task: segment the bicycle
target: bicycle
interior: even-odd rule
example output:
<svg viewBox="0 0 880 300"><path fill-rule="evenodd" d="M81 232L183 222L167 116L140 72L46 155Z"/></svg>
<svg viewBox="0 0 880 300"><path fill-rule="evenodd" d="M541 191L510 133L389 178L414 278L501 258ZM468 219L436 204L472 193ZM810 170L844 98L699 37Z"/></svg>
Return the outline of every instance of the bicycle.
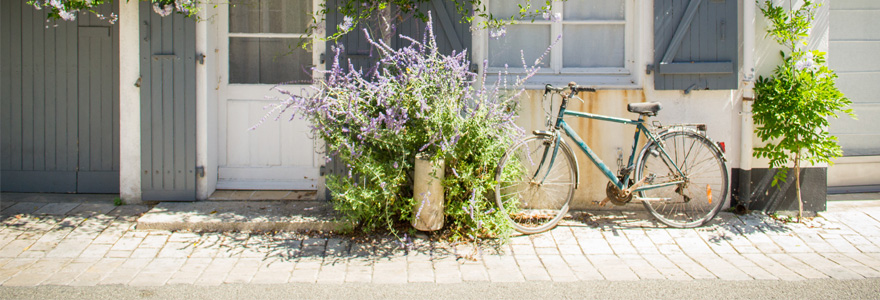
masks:
<svg viewBox="0 0 880 300"><path fill-rule="evenodd" d="M641 201L650 213L661 222L671 227L690 228L701 226L713 219L724 205L728 194L728 172L722 148L705 136L706 125L702 124L678 124L665 127L657 122L648 125L647 119L656 115L662 109L659 103L628 103L627 111L639 114L638 119L634 120L567 110L568 102L580 92L595 92L595 89L579 86L572 82L567 87L559 88L545 85L544 99L551 92L563 96L552 127L549 117L552 113L552 94L548 119L548 130L535 130L531 136L517 143L505 153L496 169L495 195L497 203L517 231L526 234L540 233L554 227L566 214L579 182L578 162L571 149L562 137L562 133L575 142L592 162L609 180L606 189L606 197L600 204L604 206L609 201L617 205L624 205L635 199ZM637 126L627 166L620 168L616 176L565 121L565 117L577 117ZM647 138L646 144L636 153L642 134Z"/></svg>

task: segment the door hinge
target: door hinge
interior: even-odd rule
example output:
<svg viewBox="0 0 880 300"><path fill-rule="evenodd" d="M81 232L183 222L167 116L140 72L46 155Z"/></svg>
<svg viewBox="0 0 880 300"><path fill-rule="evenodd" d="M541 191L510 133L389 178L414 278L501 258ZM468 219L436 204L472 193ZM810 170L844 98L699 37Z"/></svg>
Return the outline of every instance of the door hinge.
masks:
<svg viewBox="0 0 880 300"><path fill-rule="evenodd" d="M319 171L319 175L321 176L325 176L326 174L327 169L326 165L322 165L321 167L320 165Z"/></svg>
<svg viewBox="0 0 880 300"><path fill-rule="evenodd" d="M654 65L652 64L648 64L646 68L646 74L649 75L651 74L654 69Z"/></svg>
<svg viewBox="0 0 880 300"><path fill-rule="evenodd" d="M139 76L139 77L134 84L134 86L140 88L142 84L142 76Z"/></svg>
<svg viewBox="0 0 880 300"><path fill-rule="evenodd" d="M204 60L206 56L202 53L200 53L196 55L196 58L200 65L204 65Z"/></svg>
<svg viewBox="0 0 880 300"><path fill-rule="evenodd" d="M205 173L204 166L196 166L195 170L196 170L197 175L202 178L206 177L205 176Z"/></svg>

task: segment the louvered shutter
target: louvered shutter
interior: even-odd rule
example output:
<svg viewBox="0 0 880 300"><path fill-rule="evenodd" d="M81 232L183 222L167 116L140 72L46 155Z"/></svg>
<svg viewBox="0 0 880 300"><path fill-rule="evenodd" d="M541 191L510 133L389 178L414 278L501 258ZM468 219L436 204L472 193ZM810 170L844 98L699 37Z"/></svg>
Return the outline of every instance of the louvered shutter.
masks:
<svg viewBox="0 0 880 300"><path fill-rule="evenodd" d="M738 9L736 0L654 0L654 65L648 70L654 73L655 90L684 90L688 92L695 89L736 89L738 85L738 24L737 19Z"/></svg>

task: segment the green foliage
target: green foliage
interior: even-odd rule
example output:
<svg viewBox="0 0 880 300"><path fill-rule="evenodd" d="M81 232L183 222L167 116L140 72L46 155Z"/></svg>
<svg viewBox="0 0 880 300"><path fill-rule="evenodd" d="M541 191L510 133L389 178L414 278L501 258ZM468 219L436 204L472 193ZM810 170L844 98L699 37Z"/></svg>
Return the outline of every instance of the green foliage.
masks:
<svg viewBox="0 0 880 300"><path fill-rule="evenodd" d="M391 27L390 24L396 24L407 18L413 17L426 22L428 17L423 9L418 7L428 7L433 0L346 0L333 7L333 11L329 10L325 3L320 4L320 8L312 17L313 21L307 31L308 35L313 36L325 29L326 14L337 11L346 17L345 21L337 25L337 32L324 38L333 41L355 29L358 25ZM539 16L548 16L552 6L552 0L538 1L526 0L521 4L517 4L519 9L515 15L509 16L497 16L489 12L487 5L488 0L443 0L454 2L457 11L462 17L460 22L471 23L478 17L482 20L472 25L481 28L503 28L503 26L527 20L533 21ZM303 47L307 48L311 40L303 41ZM383 17L382 13L386 10L391 13ZM375 33L379 31L369 30Z"/></svg>
<svg viewBox="0 0 880 300"><path fill-rule="evenodd" d="M764 146L755 148L754 153L756 157L769 159L771 167L781 169L774 178L773 185L786 178L788 165L798 166L801 161L807 161L812 164L823 163L831 164L833 159L842 155L842 151L837 142L837 138L828 133L829 118L838 118L837 112L842 112L852 116L852 110L847 107L852 103L835 86L836 74L827 67L824 52L813 50L802 50L806 45L806 38L813 20L813 14L817 5L807 0L800 9L789 13L767 0L761 10L771 23L768 35L787 48L788 52L782 51L783 63L775 69L771 77L759 77L755 85L756 100L753 109L755 123L759 125L756 130L757 136L768 143Z"/></svg>
<svg viewBox="0 0 880 300"><path fill-rule="evenodd" d="M386 230L394 231L407 226L413 215L414 204L429 196L413 194L413 177L416 154L426 156L435 163L442 159L446 162L444 181L446 224L453 237L459 239L477 239L483 237L506 237L512 228L494 202L495 168L504 152L523 131L515 123L515 98L522 93L522 84L539 69L525 68L526 75L516 80L515 86L507 86L507 80L500 80L493 85L477 74L469 71L470 65L465 53L439 54L429 20L426 41L411 40L411 45L397 49L367 37L382 58L375 69L362 72L342 63L340 57L341 49L337 48L332 67L326 72L326 79L316 83L310 96L300 96L278 89L289 96L274 109L283 112L289 110L310 122L313 134L325 142L330 152L350 170L348 174L328 176L326 183L333 196L334 208L363 231Z"/></svg>
<svg viewBox="0 0 880 300"><path fill-rule="evenodd" d="M34 6L38 10L46 9L47 15L49 19L54 20L63 19L61 20L71 21L76 19L76 13L81 12L90 12L96 15L100 19L107 19L111 24L117 22L118 16L114 14L107 16L102 15L96 12L94 8L107 3L112 3L114 0L27 0L26 4ZM196 0L141 0L153 2L153 9L162 16L166 16L173 12L181 13L189 17L195 16L198 12L199 5L200 1ZM119 0L122 1L130 1L128 0Z"/></svg>
<svg viewBox="0 0 880 300"><path fill-rule="evenodd" d="M123 200L121 198L117 197L113 199L113 204L116 206L120 206L124 204Z"/></svg>

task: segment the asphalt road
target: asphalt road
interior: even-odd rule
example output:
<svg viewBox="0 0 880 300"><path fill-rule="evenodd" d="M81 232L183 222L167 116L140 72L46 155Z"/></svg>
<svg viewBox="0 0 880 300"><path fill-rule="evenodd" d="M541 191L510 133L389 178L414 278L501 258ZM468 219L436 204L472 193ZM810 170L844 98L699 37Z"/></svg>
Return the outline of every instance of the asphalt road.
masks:
<svg viewBox="0 0 880 300"><path fill-rule="evenodd" d="M647 280L627 282L621 281L590 281L566 283L541 283L533 282L504 284L500 283L424 284L387 285L369 284L307 284L257 285L231 284L216 286L175 285L156 287L139 287L115 285L78 287L60 286L14 287L0 287L0 299L216 299L373 299L378 298L411 299L418 298L441 299L755 299L880 299L880 278L860 280L813 280L789 282L785 281L733 281L705 280L689 281Z"/></svg>

